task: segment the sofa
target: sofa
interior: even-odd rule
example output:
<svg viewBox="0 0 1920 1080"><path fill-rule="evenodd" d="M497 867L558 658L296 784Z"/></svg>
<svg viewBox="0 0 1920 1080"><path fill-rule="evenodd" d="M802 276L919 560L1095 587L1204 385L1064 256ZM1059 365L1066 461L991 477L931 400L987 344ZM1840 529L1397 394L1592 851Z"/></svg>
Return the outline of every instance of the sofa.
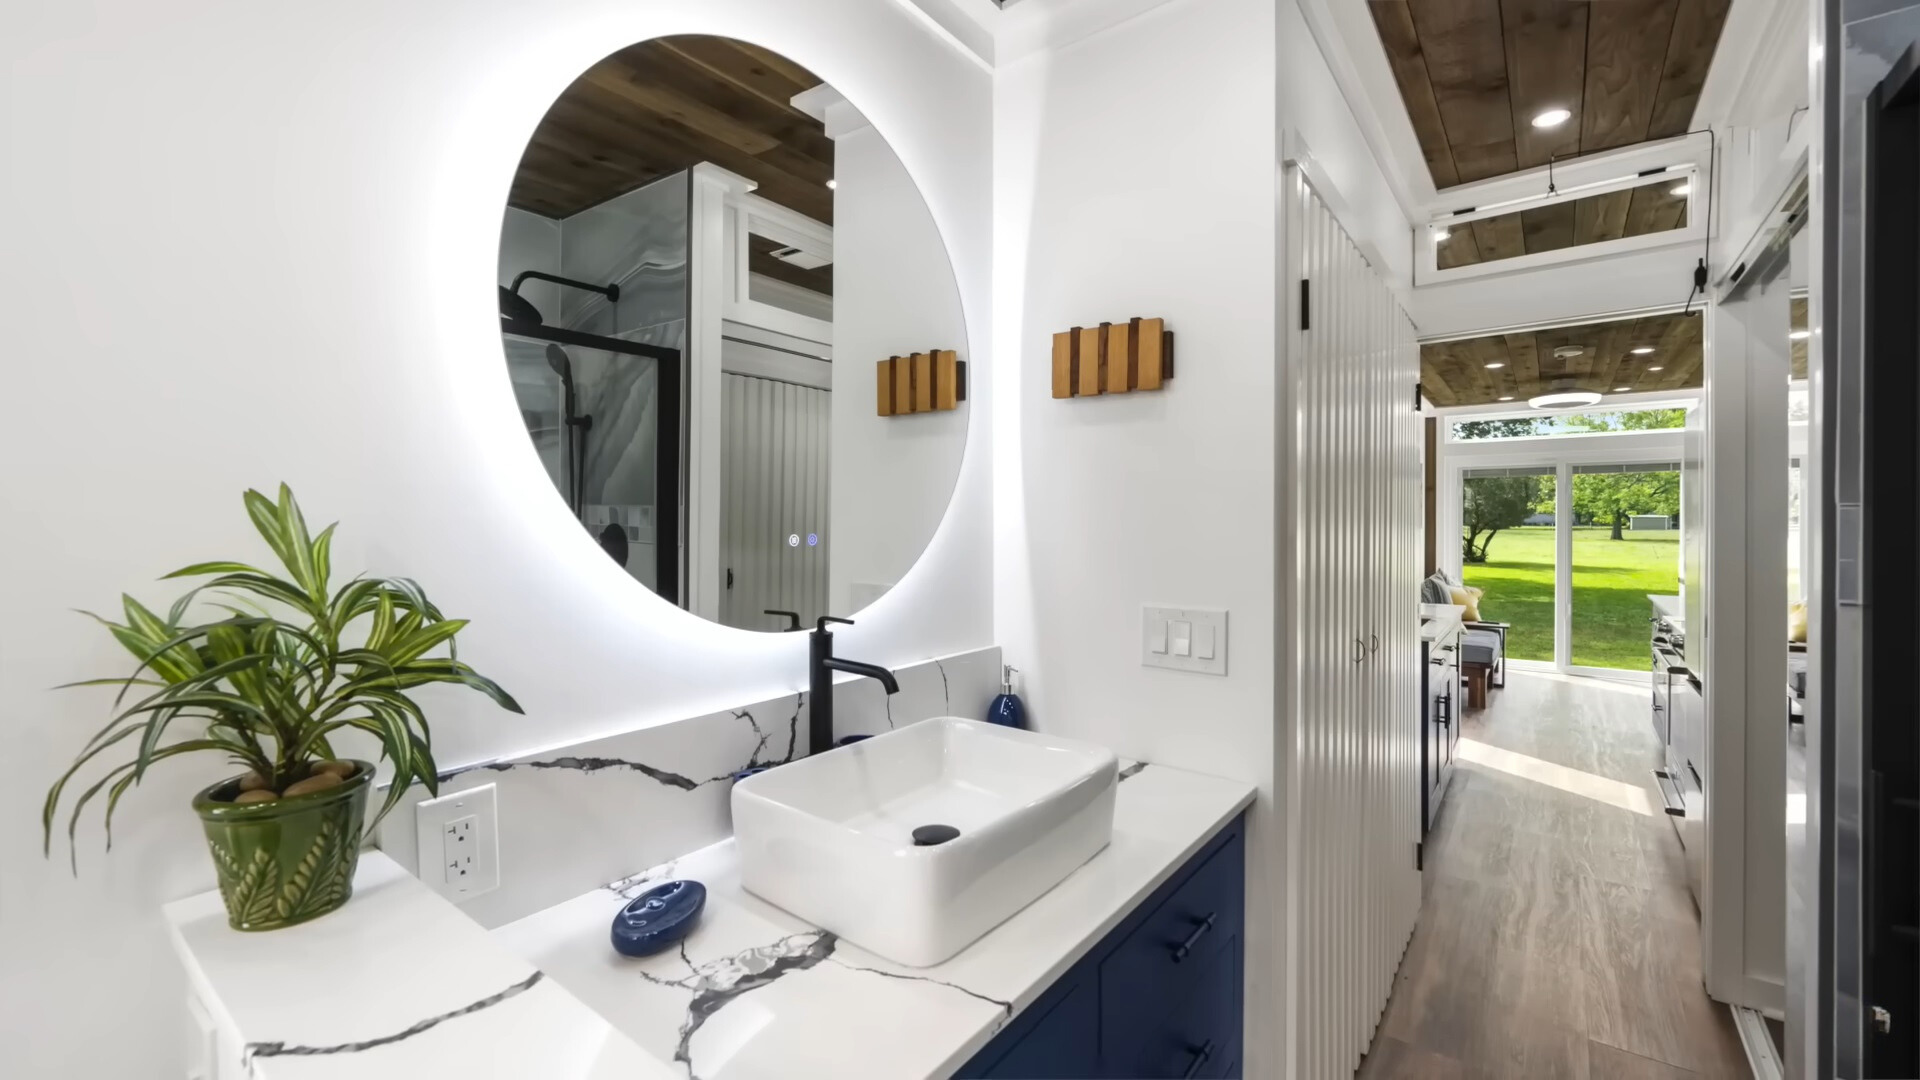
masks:
<svg viewBox="0 0 1920 1080"><path fill-rule="evenodd" d="M1509 624L1479 619L1478 607L1482 592L1455 581L1443 568L1422 581L1420 596L1421 603L1457 605L1466 599L1469 618L1464 620L1461 644L1461 672L1467 687L1467 708L1485 708L1490 689L1505 688L1505 642Z"/></svg>

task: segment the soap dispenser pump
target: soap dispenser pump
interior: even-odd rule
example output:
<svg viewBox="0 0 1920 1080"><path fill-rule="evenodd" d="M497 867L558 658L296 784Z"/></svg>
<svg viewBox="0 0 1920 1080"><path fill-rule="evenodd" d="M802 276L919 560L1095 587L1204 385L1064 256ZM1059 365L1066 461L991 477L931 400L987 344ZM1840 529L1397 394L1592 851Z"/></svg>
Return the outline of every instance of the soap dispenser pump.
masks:
<svg viewBox="0 0 1920 1080"><path fill-rule="evenodd" d="M1004 665L1001 692L990 705L986 719L993 724L1023 729L1027 727L1024 704L1014 689L1014 678L1018 673L1017 669L1009 665Z"/></svg>

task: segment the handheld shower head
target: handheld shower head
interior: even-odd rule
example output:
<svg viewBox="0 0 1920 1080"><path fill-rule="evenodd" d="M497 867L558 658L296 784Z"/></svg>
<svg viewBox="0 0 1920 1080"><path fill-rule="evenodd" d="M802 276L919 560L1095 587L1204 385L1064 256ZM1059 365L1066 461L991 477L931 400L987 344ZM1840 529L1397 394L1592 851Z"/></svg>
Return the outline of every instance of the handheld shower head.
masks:
<svg viewBox="0 0 1920 1080"><path fill-rule="evenodd" d="M560 345L551 343L546 346L545 355L550 368L561 378L563 385L570 390L573 385L573 372L570 356Z"/></svg>

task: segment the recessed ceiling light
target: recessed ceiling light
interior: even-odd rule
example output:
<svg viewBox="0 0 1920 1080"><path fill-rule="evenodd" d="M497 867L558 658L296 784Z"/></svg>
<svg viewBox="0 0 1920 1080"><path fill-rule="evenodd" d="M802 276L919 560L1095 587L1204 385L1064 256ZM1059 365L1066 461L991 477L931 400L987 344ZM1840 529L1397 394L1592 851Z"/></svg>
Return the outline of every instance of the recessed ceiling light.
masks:
<svg viewBox="0 0 1920 1080"><path fill-rule="evenodd" d="M1532 120L1532 126L1539 128L1550 128L1555 127L1567 121L1572 115L1570 111L1564 108L1550 108L1536 115Z"/></svg>
<svg viewBox="0 0 1920 1080"><path fill-rule="evenodd" d="M825 181L825 185L828 189L832 190L837 188L837 181L834 179L829 179Z"/></svg>
<svg viewBox="0 0 1920 1080"><path fill-rule="evenodd" d="M1503 397L1498 398L1499 401L1503 402L1515 400L1512 395L1502 396Z"/></svg>
<svg viewBox="0 0 1920 1080"><path fill-rule="evenodd" d="M1631 387L1625 386L1613 387L1614 393L1631 391Z"/></svg>
<svg viewBox="0 0 1920 1080"><path fill-rule="evenodd" d="M1810 331L1803 329L1801 330L1794 330L1789 333L1790 340L1807 340L1810 336Z"/></svg>
<svg viewBox="0 0 1920 1080"><path fill-rule="evenodd" d="M1633 355L1649 355L1656 351L1654 347L1650 346L1633 347L1630 351Z"/></svg>
<svg viewBox="0 0 1920 1080"><path fill-rule="evenodd" d="M1484 365L1488 369L1499 369L1506 366L1505 362L1489 362Z"/></svg>
<svg viewBox="0 0 1920 1080"><path fill-rule="evenodd" d="M1677 197L1683 197L1688 195L1691 189L1690 184L1684 182L1670 189L1670 195Z"/></svg>
<svg viewBox="0 0 1920 1080"><path fill-rule="evenodd" d="M1663 366L1654 365L1647 368L1648 372L1656 372L1664 370Z"/></svg>
<svg viewBox="0 0 1920 1080"><path fill-rule="evenodd" d="M1450 238L1451 233L1449 229L1443 228L1434 229L1434 238L1436 242L1443 242Z"/></svg>

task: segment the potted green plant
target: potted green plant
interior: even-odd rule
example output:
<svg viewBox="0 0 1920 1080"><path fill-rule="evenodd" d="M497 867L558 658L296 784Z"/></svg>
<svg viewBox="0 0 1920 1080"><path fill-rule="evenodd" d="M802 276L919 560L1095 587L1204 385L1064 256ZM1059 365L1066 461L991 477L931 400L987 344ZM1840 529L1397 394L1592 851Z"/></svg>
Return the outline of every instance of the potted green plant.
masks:
<svg viewBox="0 0 1920 1080"><path fill-rule="evenodd" d="M202 790L193 800L211 850L230 923L236 930L269 930L310 920L340 907L349 898L375 766L366 761L337 759L331 740L338 732L361 731L377 739L393 780L375 825L416 782L437 793L437 777L426 714L407 692L430 682L473 687L515 714L522 709L503 689L454 657L453 639L467 621L445 618L411 579L357 577L332 590L329 553L335 525L312 538L291 490L282 484L276 501L250 489L243 498L252 522L286 571L284 578L236 561L199 562L165 577L207 579L174 602L164 620L130 596L123 596L125 624L94 616L140 663L129 677L87 680L70 686L119 686L113 719L85 745L75 762L48 791L43 810L44 851L50 852L56 812L70 782L91 762L116 748L124 758L73 799L67 830L70 850L81 813L104 789L108 849L114 809L156 762L197 752L222 755L246 771ZM203 592L206 605L226 614L215 622L187 622Z"/></svg>

